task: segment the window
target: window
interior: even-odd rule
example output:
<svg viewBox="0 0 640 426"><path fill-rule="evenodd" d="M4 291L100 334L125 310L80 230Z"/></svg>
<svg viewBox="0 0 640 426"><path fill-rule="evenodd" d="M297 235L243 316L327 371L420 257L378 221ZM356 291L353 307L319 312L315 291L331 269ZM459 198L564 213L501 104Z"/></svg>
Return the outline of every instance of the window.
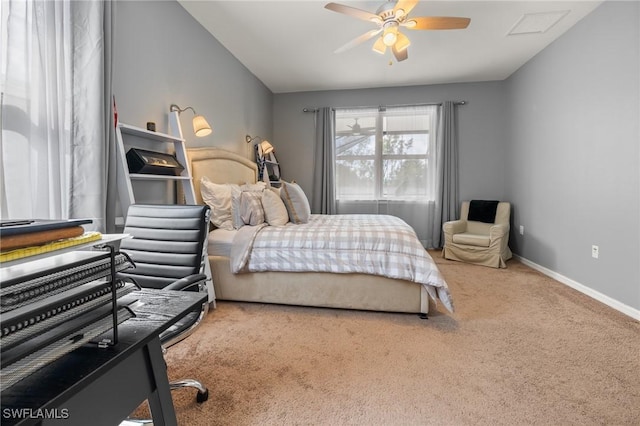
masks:
<svg viewBox="0 0 640 426"><path fill-rule="evenodd" d="M105 192L109 172L108 154L114 147L110 122L110 91L111 5L107 2L62 0L52 1L30 0L1 0L0 5L0 50L1 123L0 148L0 215L6 219L35 218L50 219L89 218L94 220L87 230L103 230L106 213L114 204Z"/></svg>
<svg viewBox="0 0 640 426"><path fill-rule="evenodd" d="M434 164L433 158L435 147L432 138L437 109L431 106L398 107L350 109L336 109L335 161L336 167L336 200L424 200L433 199L432 185L427 185L429 170Z"/></svg>

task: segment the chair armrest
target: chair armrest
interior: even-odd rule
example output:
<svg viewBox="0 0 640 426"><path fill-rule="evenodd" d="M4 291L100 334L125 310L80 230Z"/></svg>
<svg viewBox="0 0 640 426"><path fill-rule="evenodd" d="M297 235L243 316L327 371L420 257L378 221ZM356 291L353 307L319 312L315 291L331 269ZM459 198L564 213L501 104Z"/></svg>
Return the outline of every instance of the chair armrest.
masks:
<svg viewBox="0 0 640 426"><path fill-rule="evenodd" d="M462 220L457 220L453 221L449 221L444 223L443 226L443 230L445 234L452 234L461 233L466 231L467 224L466 221Z"/></svg>
<svg viewBox="0 0 640 426"><path fill-rule="evenodd" d="M509 225L501 224L495 224L490 227L490 240L493 240L504 237L504 236L509 234L510 227Z"/></svg>
<svg viewBox="0 0 640 426"><path fill-rule="evenodd" d="M509 234L510 226L505 224L497 224L490 227L490 247L500 252L508 245Z"/></svg>
<svg viewBox="0 0 640 426"><path fill-rule="evenodd" d="M189 336L195 329L206 315L208 311L208 302L205 301L201 306L192 311L160 335L160 341L165 349L182 340ZM204 284L206 280L206 275L202 274L194 274L178 280L162 289L165 290L206 291Z"/></svg>
<svg viewBox="0 0 640 426"><path fill-rule="evenodd" d="M178 280L167 286L162 289L169 290L176 290L183 291L181 290L194 291L199 291L199 284L203 283L206 279L206 275L202 274L194 274Z"/></svg>

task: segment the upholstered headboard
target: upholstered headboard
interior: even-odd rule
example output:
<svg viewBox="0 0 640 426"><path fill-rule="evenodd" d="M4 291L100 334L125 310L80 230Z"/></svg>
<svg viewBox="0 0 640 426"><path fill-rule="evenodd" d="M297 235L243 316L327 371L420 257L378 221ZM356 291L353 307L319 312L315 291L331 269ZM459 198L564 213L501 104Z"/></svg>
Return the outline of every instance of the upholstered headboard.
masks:
<svg viewBox="0 0 640 426"><path fill-rule="evenodd" d="M253 162L242 156L236 153L218 148L195 148L187 150L187 155L191 170L197 203L202 204L202 200L200 190L200 181L203 176L207 176L210 181L221 184L226 183L242 184L247 183L255 183L257 178L257 165Z"/></svg>

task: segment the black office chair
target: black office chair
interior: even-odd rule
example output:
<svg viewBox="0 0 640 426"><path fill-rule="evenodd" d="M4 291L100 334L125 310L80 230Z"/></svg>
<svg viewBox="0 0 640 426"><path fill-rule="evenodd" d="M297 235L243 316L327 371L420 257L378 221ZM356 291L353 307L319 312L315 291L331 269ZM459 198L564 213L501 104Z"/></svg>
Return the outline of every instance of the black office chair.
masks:
<svg viewBox="0 0 640 426"><path fill-rule="evenodd" d="M206 277L204 273L204 262L208 261L205 248L210 218L210 207L205 205L148 205L134 204L129 207L123 233L133 237L122 240L120 250L128 255L135 264L135 268L130 268L118 274L120 278L131 280L143 288L206 292ZM199 309L192 312L172 327L160 335L160 340L164 349L180 341L193 332L208 311L208 301ZM192 387L198 390L196 399L200 404L208 399L208 389L196 380L188 379L170 383L171 389L186 387Z"/></svg>

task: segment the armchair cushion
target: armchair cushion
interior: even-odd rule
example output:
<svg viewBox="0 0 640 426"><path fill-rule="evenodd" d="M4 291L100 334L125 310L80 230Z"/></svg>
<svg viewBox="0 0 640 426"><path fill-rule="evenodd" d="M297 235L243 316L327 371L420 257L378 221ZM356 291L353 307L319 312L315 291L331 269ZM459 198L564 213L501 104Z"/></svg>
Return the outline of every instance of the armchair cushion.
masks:
<svg viewBox="0 0 640 426"><path fill-rule="evenodd" d="M453 242L460 244L464 244L483 247L489 247L491 240L489 236L469 233L460 233L453 235Z"/></svg>

